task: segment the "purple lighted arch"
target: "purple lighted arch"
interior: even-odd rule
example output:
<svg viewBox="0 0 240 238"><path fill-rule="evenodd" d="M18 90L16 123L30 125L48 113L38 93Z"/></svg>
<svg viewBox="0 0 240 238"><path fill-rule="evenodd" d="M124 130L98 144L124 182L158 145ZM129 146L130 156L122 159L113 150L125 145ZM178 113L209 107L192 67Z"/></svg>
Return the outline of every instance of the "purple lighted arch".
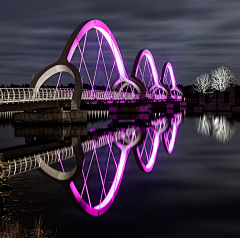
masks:
<svg viewBox="0 0 240 238"><path fill-rule="evenodd" d="M114 200L117 194L119 187L121 183L122 177L125 169L125 165L128 157L129 151L138 144L141 139L142 135L140 131L139 133L133 141L126 138L125 143L127 143L127 145L119 143L120 142L115 142L116 146L121 150L121 153L116 172L110 189L108 193L104 199L97 205L93 207L88 204L87 201L86 203L76 187L73 181L70 182L69 186L76 200L82 207L87 213L93 216L99 216L106 212L109 208Z"/></svg>
<svg viewBox="0 0 240 238"><path fill-rule="evenodd" d="M160 137L159 139L160 134L159 131L158 133L154 133L154 140L153 149L151 153L150 157L147 163L148 164L144 164L141 158L141 154L139 149L137 146L136 150L138 158L143 170L148 173L153 169L155 163L158 150L160 143Z"/></svg>
<svg viewBox="0 0 240 238"><path fill-rule="evenodd" d="M127 75L123 61L119 48L115 39L112 33L106 24L99 20L94 19L96 20L91 20L86 22L79 27L75 33L75 31L73 32L74 36L70 38L65 48L66 48L65 55L67 52L67 58L68 62L70 62L74 53L75 50L83 36L91 29L95 29L101 32L107 41L110 47L116 61L116 63L120 78L127 78Z"/></svg>
<svg viewBox="0 0 240 238"><path fill-rule="evenodd" d="M151 53L148 49L145 49L139 52L140 54L141 52L140 56L137 56L137 60L138 62L136 66L133 68L135 68L132 73L133 73L136 78L137 76L138 70L140 66L141 61L144 56L147 58L150 64L153 77L155 85L157 86L161 86L159 84L159 78L155 63L154 59Z"/></svg>
<svg viewBox="0 0 240 238"><path fill-rule="evenodd" d="M169 130L163 134L163 137L165 148L169 154L171 154L174 148L178 128L182 121L182 113L180 112L181 113L176 113L172 119L171 117L171 127L169 127ZM171 137L169 142L168 133L171 133Z"/></svg>
<svg viewBox="0 0 240 238"><path fill-rule="evenodd" d="M177 87L176 85L176 81L174 73L172 66L170 62L168 62L164 64L162 71L161 79L161 83L164 84L163 80L167 73L168 70L170 74L170 78L172 83L172 88L169 90L172 90L176 88Z"/></svg>
<svg viewBox="0 0 240 238"><path fill-rule="evenodd" d="M151 70L153 77L154 83L149 90L150 90L151 93L158 89L162 89L167 95L170 94L168 87L166 85L162 84L159 78L159 77L156 66L153 56L149 50L147 49L142 49L144 50L140 50L135 60L132 71L131 77L137 77L138 69L139 71L141 61L144 56L146 57L150 65Z"/></svg>
<svg viewBox="0 0 240 238"><path fill-rule="evenodd" d="M123 149L120 158L117 170L111 187L107 195L102 202L97 205L93 207L86 203L80 194L75 185L73 181L70 182L70 188L74 196L77 201L83 208L87 213L93 216L99 216L106 212L108 210L115 198L119 188L125 168L125 166L128 156L130 148L126 148L128 149Z"/></svg>
<svg viewBox="0 0 240 238"><path fill-rule="evenodd" d="M174 73L173 68L170 62L168 62L164 64L162 71L161 78L160 80L162 85L164 85L164 82L163 81L167 73L168 72L169 72L172 85L171 83L171 86L170 91L176 90L181 96L183 96L183 92L177 87L177 85Z"/></svg>
<svg viewBox="0 0 240 238"><path fill-rule="evenodd" d="M148 160L147 164L144 164L141 158L142 157L138 146L136 148L137 156L143 170L148 173L151 172L155 164L156 159L160 143L161 139L160 137L164 132L167 128L168 125L167 120L165 117L158 120L158 125L159 123L165 125L160 129L156 130L155 128L154 133L153 137L154 137L153 141L152 150L150 153L150 157Z"/></svg>
<svg viewBox="0 0 240 238"><path fill-rule="evenodd" d="M134 86L138 92L138 93L141 97L141 93L145 94L146 91L144 85L137 79L132 78L127 75L121 54L119 48L115 39L112 33L105 23L99 20L92 20L84 22L77 27L70 37L66 45L62 54L62 58L63 56L69 63L71 60L75 50L83 36L91 29L95 29L102 33L108 43L111 50L114 56L119 75L119 79L118 77L113 83L112 90L115 91L118 84L124 82L130 84Z"/></svg>

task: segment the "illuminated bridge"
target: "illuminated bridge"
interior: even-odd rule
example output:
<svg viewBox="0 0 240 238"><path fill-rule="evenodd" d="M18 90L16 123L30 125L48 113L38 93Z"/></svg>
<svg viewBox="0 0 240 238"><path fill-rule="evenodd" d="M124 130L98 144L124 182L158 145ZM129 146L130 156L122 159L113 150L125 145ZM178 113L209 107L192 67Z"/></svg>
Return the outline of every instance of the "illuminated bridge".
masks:
<svg viewBox="0 0 240 238"><path fill-rule="evenodd" d="M67 42L60 58L54 63L41 70L33 79L29 88L0 88L0 109L5 105L22 104L29 105L44 102L51 102L68 101L72 111L80 109L81 100L91 104L91 101L101 101L101 103L120 103L127 102L132 103L140 100L159 101L164 101L168 100L177 101L182 101L183 95L177 85L172 66L170 62L165 63L162 69L161 75L159 76L153 56L149 50L145 49L141 50L137 55L132 69L131 76L127 74L123 60L117 43L111 31L106 24L98 20L90 20L82 23L75 29ZM59 88L60 83L63 78L71 75L75 81L74 88ZM46 88L42 86L51 77L55 77L57 81L55 88ZM105 90L96 90L96 85L103 85ZM83 89L83 85L89 85L88 89Z"/></svg>

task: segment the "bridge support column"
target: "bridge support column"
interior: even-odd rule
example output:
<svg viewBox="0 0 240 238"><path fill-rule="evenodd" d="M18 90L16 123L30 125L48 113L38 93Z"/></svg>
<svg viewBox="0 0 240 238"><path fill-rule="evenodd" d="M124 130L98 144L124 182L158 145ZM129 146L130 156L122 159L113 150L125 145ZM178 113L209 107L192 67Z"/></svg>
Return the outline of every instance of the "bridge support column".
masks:
<svg viewBox="0 0 240 238"><path fill-rule="evenodd" d="M44 110L33 112L28 112L18 113L14 114L14 122L17 123L21 124L28 123L60 123L64 124L79 123L86 123L87 121L87 112L78 110L79 111L64 111L63 108L59 108L58 112L57 110L50 111L50 109L46 110Z"/></svg>

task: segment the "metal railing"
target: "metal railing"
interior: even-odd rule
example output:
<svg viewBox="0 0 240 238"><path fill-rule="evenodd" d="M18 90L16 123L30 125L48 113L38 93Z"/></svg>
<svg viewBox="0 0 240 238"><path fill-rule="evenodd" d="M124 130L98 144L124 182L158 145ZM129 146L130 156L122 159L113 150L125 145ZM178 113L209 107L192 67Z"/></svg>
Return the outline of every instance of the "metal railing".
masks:
<svg viewBox="0 0 240 238"><path fill-rule="evenodd" d="M69 159L75 156L74 151L72 146L67 146L69 147L65 147L49 151L43 152L39 154L34 154L9 161L8 162L8 167L6 171L6 176L10 177L12 176L39 168L39 165L37 161L37 156L40 155L41 159L47 164L52 164L58 162L60 161L58 160L64 160ZM100 136L96 139L91 139L81 143L84 154L85 153L104 146L108 144L112 144L113 142L118 141L124 138L125 136L125 132L123 131L117 131L112 134L105 134Z"/></svg>
<svg viewBox="0 0 240 238"><path fill-rule="evenodd" d="M73 89L69 88L54 89L50 88L0 88L0 105L3 104L25 103L32 102L56 101L63 100L71 100L73 95Z"/></svg>
<svg viewBox="0 0 240 238"><path fill-rule="evenodd" d="M84 100L104 100L102 101L109 100L132 100L139 99L139 95L137 94L125 92L106 91L95 90L83 90L81 99Z"/></svg>
<svg viewBox="0 0 240 238"><path fill-rule="evenodd" d="M35 102L58 101L67 100L71 100L73 96L74 88L61 88L57 89L51 88L0 88L0 105L5 104L24 103ZM96 100L109 101L113 100L117 101L126 100L134 100L139 99L139 95L134 93L125 92L105 91L95 90L91 90L83 89L81 100ZM167 99L166 95L152 94L147 93L146 96L148 99L165 100ZM182 97L178 95L171 95L172 99L181 101Z"/></svg>

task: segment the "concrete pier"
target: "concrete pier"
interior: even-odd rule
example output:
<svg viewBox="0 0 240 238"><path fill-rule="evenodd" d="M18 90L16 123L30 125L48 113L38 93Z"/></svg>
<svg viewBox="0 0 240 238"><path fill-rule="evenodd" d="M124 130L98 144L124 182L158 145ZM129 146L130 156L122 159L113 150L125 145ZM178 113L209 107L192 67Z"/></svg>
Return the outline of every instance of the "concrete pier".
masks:
<svg viewBox="0 0 240 238"><path fill-rule="evenodd" d="M79 111L64 111L63 108L54 108L52 109L48 109L35 111L18 113L14 114L14 123L20 124L29 123L59 123L63 124L78 123L87 123L87 112L78 110Z"/></svg>

